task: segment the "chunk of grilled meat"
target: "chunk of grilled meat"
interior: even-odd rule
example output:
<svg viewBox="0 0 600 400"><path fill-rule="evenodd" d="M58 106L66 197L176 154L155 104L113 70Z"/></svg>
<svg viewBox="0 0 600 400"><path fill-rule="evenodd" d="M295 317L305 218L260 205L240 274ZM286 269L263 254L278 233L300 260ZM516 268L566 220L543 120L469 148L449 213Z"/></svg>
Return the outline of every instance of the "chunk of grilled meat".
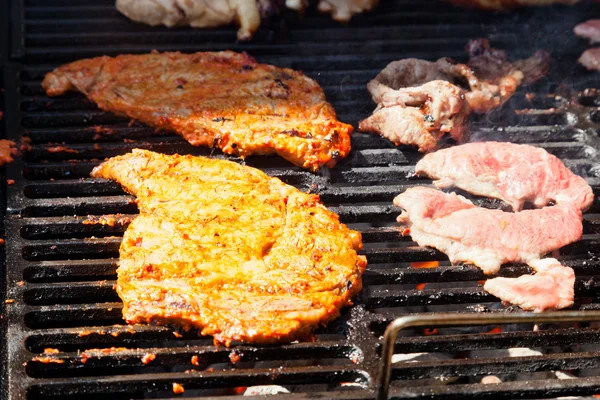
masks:
<svg viewBox="0 0 600 400"><path fill-rule="evenodd" d="M442 136L448 133L454 140L461 142L465 129L463 122L469 112L463 92L456 86L442 80L435 80L417 87L408 87L395 90L383 90L373 95L374 99L379 95L379 103L378 107L371 116L359 123L359 130L378 133L397 145L406 144L418 146L420 152L428 152L436 149ZM380 83L370 84L369 89L373 94L379 89Z"/></svg>
<svg viewBox="0 0 600 400"><path fill-rule="evenodd" d="M207 27L213 27L235 23L240 26L237 39L244 40L250 39L261 23L261 15L269 14L278 6L279 0L221 0L217 1L197 0L116 0L116 8L123 14L134 21L148 24L153 26L164 25L168 27L187 25L198 28Z"/></svg>
<svg viewBox="0 0 600 400"><path fill-rule="evenodd" d="M443 58L434 62L410 58L393 62L387 65L367 86L377 107L372 116L362 121L358 126L362 130L375 132L385 137L397 145L402 144L417 145L422 153L435 150L441 138L447 133L457 141L461 141L466 131L465 121L471 110L482 113L501 105L512 96L520 84L533 82L541 78L547 71L549 56L546 51L539 51L532 57L514 62L508 61L506 52L491 48L488 39L468 41L467 50L471 57L468 64L456 64L451 59Z"/></svg>
<svg viewBox="0 0 600 400"><path fill-rule="evenodd" d="M480 8L486 10L509 11L519 7L528 6L545 6L553 4L559 4L574 5L581 0L444 0L458 6L463 6L475 8Z"/></svg>
<svg viewBox="0 0 600 400"><path fill-rule="evenodd" d="M579 63L589 70L600 70L600 46L595 48L590 48L584 51L578 59Z"/></svg>
<svg viewBox="0 0 600 400"><path fill-rule="evenodd" d="M94 169L91 176L116 180L130 193L136 196L140 214L126 230L120 249L117 290L123 302L123 315L128 323L173 324L187 329L198 328L202 334L214 336L216 342L227 344L235 340L263 344L308 339L315 328L337 317L340 309L351 303L351 298L362 289L361 275L366 266L366 259L355 252L362 247L360 233L350 230L319 202L319 196L304 193L255 169L227 161L191 156L168 156L144 150L135 150L129 154L112 158Z"/></svg>
<svg viewBox="0 0 600 400"><path fill-rule="evenodd" d="M486 112L501 105L510 98L521 84L531 84L546 75L549 67L549 53L544 50L539 50L529 58L512 62L508 60L507 53L503 50L492 49L488 39L470 40L466 46L470 57L467 68L463 65L456 65L456 77L461 76L468 81L470 89L465 94L471 108L476 112Z"/></svg>
<svg viewBox="0 0 600 400"><path fill-rule="evenodd" d="M102 109L133 118L158 128L177 132L193 145L214 146L229 154L236 154L243 157L253 154L277 154L297 165L314 171L324 165L332 168L339 159L346 157L350 150L351 126L337 121L334 109L326 100L323 91L316 82L297 71L258 63L246 54L227 51L189 54L173 53L156 53L87 59L64 65L47 74L42 84L48 95L55 96L73 90L82 92Z"/></svg>
<svg viewBox="0 0 600 400"><path fill-rule="evenodd" d="M333 19L340 22L346 22L350 20L353 15L368 11L372 9L379 4L379 0L319 0L318 5L319 11L331 14ZM291 9L302 12L309 6L309 0L286 0L285 5Z"/></svg>

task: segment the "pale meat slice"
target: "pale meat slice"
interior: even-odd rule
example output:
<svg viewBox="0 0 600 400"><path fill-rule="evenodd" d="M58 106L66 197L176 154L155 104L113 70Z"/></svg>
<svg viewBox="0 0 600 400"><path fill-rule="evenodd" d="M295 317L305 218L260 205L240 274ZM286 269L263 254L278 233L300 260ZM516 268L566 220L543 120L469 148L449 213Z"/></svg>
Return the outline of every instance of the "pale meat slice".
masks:
<svg viewBox="0 0 600 400"><path fill-rule="evenodd" d="M333 167L338 160L347 156L350 150L351 126L337 121L334 109L326 100L323 90L315 81L296 71L259 63L247 54L226 51L189 54L176 53L154 53L142 55L125 55L87 59L64 65L47 74L42 84L48 95L57 96L69 91L80 91L102 109L139 120L157 128L176 132L194 145L219 147L223 152L244 157L254 154L262 155L276 153L294 164L312 170L324 166Z"/></svg>
<svg viewBox="0 0 600 400"><path fill-rule="evenodd" d="M449 188L456 187L477 195L500 199L510 204L516 212L521 210L525 202L533 203L537 207L544 207L552 201L558 204L570 204L584 211L590 207L594 199L593 190L585 179L573 173L556 157L545 150L534 146L500 142L476 142L453 147L425 155L416 165L416 173L435 179L433 184L439 188Z"/></svg>
<svg viewBox="0 0 600 400"><path fill-rule="evenodd" d="M454 194L448 194L432 188L422 187L413 187L394 198L394 204L404 210L397 220L407 228L413 240L422 246L433 247L445 253L453 263L462 262L471 263L482 269L485 274L496 274L503 263L528 263L538 259L543 255L580 239L583 232L581 211L577 207L559 205L536 210L526 210L516 213L511 213L477 207L464 197Z"/></svg>
<svg viewBox="0 0 600 400"><path fill-rule="evenodd" d="M600 19L591 19L575 26L574 31L575 34L581 37L589 39L591 43L596 43L600 42Z"/></svg>
<svg viewBox="0 0 600 400"><path fill-rule="evenodd" d="M591 48L584 51L578 60L583 66L589 70L600 70L600 47L595 48Z"/></svg>
<svg viewBox="0 0 600 400"><path fill-rule="evenodd" d="M236 340L260 344L278 343L309 339L314 329L337 317L341 308L349 304L362 287L361 275L366 266L366 259L356 253L362 246L360 233L350 230L319 202L319 196L304 193L255 169L227 161L191 156L168 156L143 150L135 150L128 154L112 158L93 169L92 177L113 179L136 197L140 213L126 230L120 249L117 291L123 302L123 317L129 324L150 323L174 325L186 329L197 328L202 335L213 335L216 342L228 345Z"/></svg>
<svg viewBox="0 0 600 400"><path fill-rule="evenodd" d="M476 8L480 8L485 10L504 11L511 11L518 7L531 6L546 6L554 4L574 5L581 0L444 0L458 6L462 6Z"/></svg>
<svg viewBox="0 0 600 400"><path fill-rule="evenodd" d="M524 275L517 278L511 278L499 277L487 280L484 285L484 290L506 302L518 306L524 310L538 312L561 309L571 307L574 302L574 292L575 274L572 268L561 265L556 259L546 257L546 259L530 261L529 265L536 271L535 275Z"/></svg>

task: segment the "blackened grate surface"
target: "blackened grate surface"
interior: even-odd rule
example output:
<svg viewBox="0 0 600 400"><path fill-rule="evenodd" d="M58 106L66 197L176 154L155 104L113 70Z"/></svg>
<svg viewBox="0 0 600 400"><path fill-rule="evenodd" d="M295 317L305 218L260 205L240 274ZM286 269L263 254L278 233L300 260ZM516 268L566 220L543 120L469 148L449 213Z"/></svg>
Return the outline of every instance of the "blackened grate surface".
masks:
<svg viewBox="0 0 600 400"><path fill-rule="evenodd" d="M123 325L120 302L113 289L120 237L137 208L116 183L87 178L98 161L140 147L168 153L210 154L208 150L190 146L175 136L100 111L78 94L48 99L39 88L42 75L60 63L95 55L158 50L246 50L261 61L301 69L321 83L342 120L354 124L373 109L364 85L389 61L406 57L438 58L448 56L464 59L463 47L468 39L483 36L520 58L543 46L554 53L551 78L518 93L504 108L472 122L474 138L534 143L561 157L570 168L587 178L598 196L600 189L597 137L600 124L600 98L592 92L579 96L574 92L598 85L598 74L587 73L574 62L586 44L568 34L575 23L600 14L589 2L572 9L561 7L502 15L467 12L438 3L413 0L384 1L378 12L358 17L349 25L332 24L326 17L311 13L301 19L292 15L261 30L251 44L234 44L235 29L202 30L150 28L127 21L113 10L112 1L12 1L11 54L14 61L5 68L6 130L13 139L28 135L32 146L20 161L7 166L7 177L17 181L8 188L6 304L7 327L3 394L6 399L89 398L172 398L172 382L183 384L186 397L236 397L248 386L271 384L285 386L293 398L373 398L372 386L377 370L378 343L387 323L397 316L425 312L508 312L481 288L482 273L470 266L450 267L445 256L400 237L393 222L398 212L390 203L393 197L410 185L429 183L411 176L420 154L409 148L395 148L376 136L355 133L352 155L331 171L315 176L275 157L252 157L246 162L305 190L313 190L348 223L363 232L369 267L365 275L365 287L355 306L317 335L315 342L265 348L238 345L231 349L212 346L212 340L189 333L177 338L169 328ZM533 398L600 394L600 327L585 325L543 325L535 333L530 326L406 330L398 340L391 396L406 398ZM563 261L577 270L576 309L600 309L598 268L600 263L600 206L597 201L585 217L584 240L561 250ZM85 223L92 215L122 214L115 226ZM482 376L496 374L506 382L498 385L479 385ZM527 271L523 266L506 266L500 274L514 277ZM35 358L47 348L60 350L49 360ZM438 268L417 268L413 262L440 261ZM514 348L534 348L515 357ZM157 357L147 364L142 361L147 353ZM526 114L514 110L533 109Z"/></svg>

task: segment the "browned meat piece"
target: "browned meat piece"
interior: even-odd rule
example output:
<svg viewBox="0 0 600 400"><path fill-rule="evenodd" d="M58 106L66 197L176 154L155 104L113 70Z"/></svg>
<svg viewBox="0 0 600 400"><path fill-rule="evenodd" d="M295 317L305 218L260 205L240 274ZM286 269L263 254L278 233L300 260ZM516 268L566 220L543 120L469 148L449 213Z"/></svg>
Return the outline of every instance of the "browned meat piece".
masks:
<svg viewBox="0 0 600 400"><path fill-rule="evenodd" d="M82 60L62 66L47 74L42 84L49 96L57 96L73 89L82 92L102 109L131 117L158 128L177 132L193 145L214 146L229 154L235 154L245 157L252 154L278 154L296 165L313 170L323 166L333 167L339 159L346 157L350 150L351 126L337 121L334 109L326 100L323 91L316 82L297 71L258 63L246 54L227 51L190 54L174 53L154 53L143 55L122 55L114 58L104 57Z"/></svg>
<svg viewBox="0 0 600 400"><path fill-rule="evenodd" d="M4 139L0 139L0 166L11 162L15 159L12 158L17 154L17 150L15 142L8 140Z"/></svg>
<svg viewBox="0 0 600 400"><path fill-rule="evenodd" d="M533 275L523 275L517 278L510 278L500 277L487 280L483 287L486 291L508 303L519 306L524 310L538 312L561 309L571 307L574 302L574 292L575 274L572 268L563 266L556 259L549 258L532 261L528 264L537 272Z"/></svg>
<svg viewBox="0 0 600 400"><path fill-rule="evenodd" d="M573 5L581 0L445 0L457 6L463 6L475 8L480 8L485 10L508 11L512 10L518 7L529 6L545 6L553 4L560 4Z"/></svg>
<svg viewBox="0 0 600 400"><path fill-rule="evenodd" d="M366 259L355 252L362 247L361 234L350 230L319 202L319 196L304 193L255 169L227 161L191 156L167 156L143 150L136 150L128 154L110 159L94 169L91 176L115 180L136 197L140 213L126 230L120 249L117 290L123 302L123 315L128 323L152 323L177 325L186 329L197 328L204 335L213 335L216 342L227 344L235 340L264 344L308 339L314 329L337 317L341 308L349 304L362 287L361 275L366 266Z"/></svg>
<svg viewBox="0 0 600 400"><path fill-rule="evenodd" d="M591 48L584 51L578 60L583 66L589 70L600 70L600 48Z"/></svg>
<svg viewBox="0 0 600 400"><path fill-rule="evenodd" d="M585 38L589 39L591 43L595 43L600 42L600 19L592 19L577 25L574 29L574 33L579 36Z"/></svg>
<svg viewBox="0 0 600 400"><path fill-rule="evenodd" d="M417 87L409 87L396 90L382 90L378 92L380 103L372 116L360 122L359 130L377 132L397 145L406 144L418 146L419 151L426 152L434 150L442 136L448 132L455 140L460 141L464 133L463 119L468 115L468 107L464 100L464 95L459 88L445 81L436 80ZM382 87L379 83L375 83L374 93Z"/></svg>
<svg viewBox="0 0 600 400"><path fill-rule="evenodd" d="M217 1L201 0L116 0L116 7L122 14L135 21L148 24L153 26L162 25L169 27L188 25L198 28L207 27L213 27L235 23L240 26L237 37L242 40L250 39L261 23L261 15L269 14L279 1L269 0L221 0Z"/></svg>
<svg viewBox="0 0 600 400"><path fill-rule="evenodd" d="M471 40L467 45L467 50L470 55L470 59L468 63L468 69L463 66L457 66L457 73L466 78L471 89L465 93L470 106L475 112L486 112L501 105L513 95L516 90L522 83L530 84L538 80L546 74L549 66L549 54L543 50L538 51L530 58L514 62L510 62L505 51L491 48L488 39Z"/></svg>
<svg viewBox="0 0 600 400"><path fill-rule="evenodd" d="M457 141L461 140L466 130L464 123L470 111L486 112L503 104L516 90L521 83L531 83L542 77L548 69L549 54L544 51L539 51L533 56L525 60L509 62L504 51L492 49L487 39L469 41L467 49L471 57L467 65L454 63L451 59L443 58L433 62L416 59L406 59L390 63L366 86L378 105L372 116L360 122L359 129L376 132L389 139L397 145L402 144L417 145L422 153L435 150L440 139L447 133ZM460 88L465 82L469 88Z"/></svg>
<svg viewBox="0 0 600 400"><path fill-rule="evenodd" d="M319 0L318 5L319 11L331 14L333 19L340 22L346 22L350 20L353 15L371 10L379 4L379 0ZM304 11L309 4L309 0L286 0L285 5L289 8L300 12Z"/></svg>

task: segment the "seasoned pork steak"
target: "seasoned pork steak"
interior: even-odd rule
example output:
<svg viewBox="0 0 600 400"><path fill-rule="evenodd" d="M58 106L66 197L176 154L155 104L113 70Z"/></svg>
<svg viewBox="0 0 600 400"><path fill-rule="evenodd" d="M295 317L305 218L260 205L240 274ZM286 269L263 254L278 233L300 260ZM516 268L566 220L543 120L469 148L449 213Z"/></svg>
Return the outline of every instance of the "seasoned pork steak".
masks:
<svg viewBox="0 0 600 400"><path fill-rule="evenodd" d="M315 328L337 317L341 308L349 304L362 287L361 276L367 261L355 251L362 247L360 233L350 230L319 202L319 197L301 192L257 170L231 162L191 156L167 156L140 149L128 154L110 159L93 170L92 177L114 179L137 198L140 214L126 230L120 249L117 290L123 302L123 315L128 323L172 324L188 329L197 327L202 334L214 336L216 342L227 344L235 340L263 344L308 339Z"/></svg>
<svg viewBox="0 0 600 400"><path fill-rule="evenodd" d="M323 166L333 167L339 159L346 157L350 150L351 126L337 121L334 109L325 99L323 91L317 83L299 72L258 63L246 54L225 51L189 54L173 53L154 53L142 55L125 55L87 59L64 65L47 74L42 84L49 96L60 95L71 90L82 92L102 109L133 118L158 128L177 132L193 145L214 146L229 154L236 154L243 157L253 154L278 154L296 165L313 170Z"/></svg>

